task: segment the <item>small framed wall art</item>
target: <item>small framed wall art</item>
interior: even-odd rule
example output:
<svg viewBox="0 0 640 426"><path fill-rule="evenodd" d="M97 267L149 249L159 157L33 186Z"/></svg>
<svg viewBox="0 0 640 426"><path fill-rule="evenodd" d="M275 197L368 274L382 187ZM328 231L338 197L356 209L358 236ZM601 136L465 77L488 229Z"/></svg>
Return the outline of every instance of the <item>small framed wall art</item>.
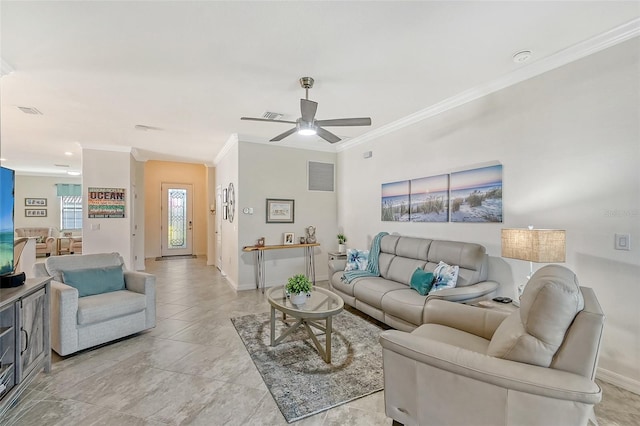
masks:
<svg viewBox="0 0 640 426"><path fill-rule="evenodd" d="M294 223L294 217L295 201L292 199L266 199L266 223Z"/></svg>
<svg viewBox="0 0 640 426"><path fill-rule="evenodd" d="M42 207L48 206L47 205L47 198L25 198L25 206Z"/></svg>
<svg viewBox="0 0 640 426"><path fill-rule="evenodd" d="M47 217L47 209L25 209L25 217Z"/></svg>

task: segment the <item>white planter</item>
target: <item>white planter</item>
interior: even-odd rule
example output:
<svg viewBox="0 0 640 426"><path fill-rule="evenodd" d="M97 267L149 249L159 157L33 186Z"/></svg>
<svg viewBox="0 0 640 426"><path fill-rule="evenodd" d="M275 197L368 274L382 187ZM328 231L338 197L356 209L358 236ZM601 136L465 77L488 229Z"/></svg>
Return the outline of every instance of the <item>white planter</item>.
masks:
<svg viewBox="0 0 640 426"><path fill-rule="evenodd" d="M346 251L346 245L344 244L339 244L338 247L338 253L345 253Z"/></svg>
<svg viewBox="0 0 640 426"><path fill-rule="evenodd" d="M305 303L307 298L307 293L305 292L301 292L303 293L295 294L291 294L290 297L291 302L295 305L301 305Z"/></svg>

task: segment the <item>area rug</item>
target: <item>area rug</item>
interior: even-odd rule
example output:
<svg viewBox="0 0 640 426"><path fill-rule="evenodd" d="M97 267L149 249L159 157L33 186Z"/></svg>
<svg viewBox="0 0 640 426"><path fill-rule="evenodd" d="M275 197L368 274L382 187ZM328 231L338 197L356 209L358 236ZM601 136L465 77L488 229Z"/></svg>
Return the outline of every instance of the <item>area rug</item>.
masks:
<svg viewBox="0 0 640 426"><path fill-rule="evenodd" d="M156 257L155 260L158 261L170 260L183 259L194 259L198 257L195 255L176 255L174 256L166 256Z"/></svg>
<svg viewBox="0 0 640 426"><path fill-rule="evenodd" d="M231 319L246 348L285 419L290 423L379 391L383 389L382 350L377 338L383 329L347 311L343 311L333 318L332 351L332 363L328 364L324 362L313 344L307 337L306 331L301 327L275 347L270 347L270 317L268 313L248 315ZM276 336L280 335L286 327L278 315ZM324 347L326 337L322 335L317 338Z"/></svg>

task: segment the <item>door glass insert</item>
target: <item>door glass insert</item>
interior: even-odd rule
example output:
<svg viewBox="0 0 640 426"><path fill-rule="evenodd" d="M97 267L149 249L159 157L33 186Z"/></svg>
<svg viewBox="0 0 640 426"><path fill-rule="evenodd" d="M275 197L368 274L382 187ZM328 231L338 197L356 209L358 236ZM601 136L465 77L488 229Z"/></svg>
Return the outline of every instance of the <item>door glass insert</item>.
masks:
<svg viewBox="0 0 640 426"><path fill-rule="evenodd" d="M187 190L183 189L168 189L168 248L187 248Z"/></svg>

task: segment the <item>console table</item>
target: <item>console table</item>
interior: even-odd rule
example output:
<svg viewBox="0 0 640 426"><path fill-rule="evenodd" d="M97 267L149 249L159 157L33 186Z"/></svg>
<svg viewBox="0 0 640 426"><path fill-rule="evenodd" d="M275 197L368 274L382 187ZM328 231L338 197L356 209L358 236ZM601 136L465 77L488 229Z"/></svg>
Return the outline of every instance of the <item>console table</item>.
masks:
<svg viewBox="0 0 640 426"><path fill-rule="evenodd" d="M256 288L261 288L263 294L265 291L265 269L264 252L268 250L273 250L299 248L303 248L305 256L305 273L312 281L315 285L315 265L313 248L320 245L319 243L308 244L303 244L274 245L256 246L247 246L243 247L243 252L254 252L256 261L255 270Z"/></svg>
<svg viewBox="0 0 640 426"><path fill-rule="evenodd" d="M50 287L51 276L42 278L29 278L23 285L13 288L0 288L0 422L5 413L17 400L28 385L42 369L48 374L51 364L50 331L49 327Z"/></svg>

